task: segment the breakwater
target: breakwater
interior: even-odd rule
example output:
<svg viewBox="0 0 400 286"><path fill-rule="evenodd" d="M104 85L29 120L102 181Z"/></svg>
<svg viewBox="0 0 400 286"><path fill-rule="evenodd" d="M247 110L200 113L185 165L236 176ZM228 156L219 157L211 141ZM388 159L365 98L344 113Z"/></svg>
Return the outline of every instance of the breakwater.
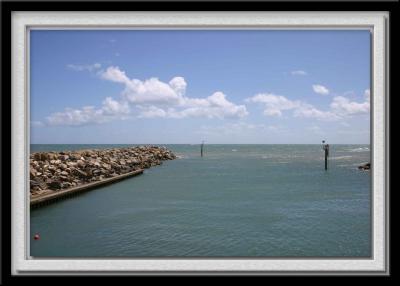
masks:
<svg viewBox="0 0 400 286"><path fill-rule="evenodd" d="M143 169L162 164L162 161L175 159L176 157L172 152L164 147L150 146L139 146L137 147L81 150L75 151L49 152L38 152L30 154L30 189L31 203L40 202L45 198L55 198L67 195L66 191L77 192L115 181L130 176L142 173Z"/></svg>

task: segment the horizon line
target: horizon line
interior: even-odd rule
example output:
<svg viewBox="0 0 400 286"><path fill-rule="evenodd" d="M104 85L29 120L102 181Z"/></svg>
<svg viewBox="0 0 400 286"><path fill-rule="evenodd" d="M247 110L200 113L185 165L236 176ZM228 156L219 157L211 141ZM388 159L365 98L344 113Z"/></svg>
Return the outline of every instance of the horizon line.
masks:
<svg viewBox="0 0 400 286"><path fill-rule="evenodd" d="M200 142L198 143L30 143L30 145L201 145L202 143ZM324 143L322 143L204 143L207 145L320 145ZM338 145L371 145L371 143L329 143L327 144Z"/></svg>

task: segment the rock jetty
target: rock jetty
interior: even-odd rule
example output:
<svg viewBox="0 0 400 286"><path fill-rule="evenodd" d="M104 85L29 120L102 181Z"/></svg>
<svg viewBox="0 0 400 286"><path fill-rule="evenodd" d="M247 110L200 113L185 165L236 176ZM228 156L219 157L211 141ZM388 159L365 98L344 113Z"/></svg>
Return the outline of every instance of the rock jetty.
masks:
<svg viewBox="0 0 400 286"><path fill-rule="evenodd" d="M358 169L363 170L370 170L371 164L369 163L368 163L358 166Z"/></svg>
<svg viewBox="0 0 400 286"><path fill-rule="evenodd" d="M138 170L162 164L162 161L175 159L176 157L172 152L164 147L150 146L140 146L136 147L103 149L79 150L75 151L51 152L38 152L30 154L30 192L31 196L38 196L71 188L114 177Z"/></svg>

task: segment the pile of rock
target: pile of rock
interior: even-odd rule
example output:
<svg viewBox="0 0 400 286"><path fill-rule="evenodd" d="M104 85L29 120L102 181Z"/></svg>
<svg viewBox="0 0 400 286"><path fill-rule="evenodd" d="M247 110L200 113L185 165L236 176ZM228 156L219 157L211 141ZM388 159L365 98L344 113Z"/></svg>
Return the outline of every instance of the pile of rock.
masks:
<svg viewBox="0 0 400 286"><path fill-rule="evenodd" d="M368 163L358 166L358 169L363 170L370 170L371 164L369 163Z"/></svg>
<svg viewBox="0 0 400 286"><path fill-rule="evenodd" d="M49 191L50 190L55 191L69 188L92 182L98 181L137 170L161 164L163 160L172 160L177 157L170 151L164 147L150 146L141 146L137 147L87 150L56 152L39 152L30 154L30 191L31 195L38 195Z"/></svg>

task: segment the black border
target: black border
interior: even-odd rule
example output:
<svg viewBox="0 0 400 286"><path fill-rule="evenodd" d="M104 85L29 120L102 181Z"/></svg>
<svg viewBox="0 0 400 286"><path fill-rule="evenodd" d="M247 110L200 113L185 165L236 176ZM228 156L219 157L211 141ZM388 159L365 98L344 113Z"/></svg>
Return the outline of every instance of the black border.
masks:
<svg viewBox="0 0 400 286"><path fill-rule="evenodd" d="M218 2L192 1L194 2L173 1L169 2L165 1L124 1L98 2L90 1L80 2L72 1L68 2L32 1L2 1L1 6L1 86L2 92L0 97L1 115L1 129L2 138L0 142L1 150L0 157L2 162L0 175L1 187L0 191L1 209L1 224L2 228L1 243L1 270L0 283L22 282L35 276L11 276L11 269L11 158L11 76L11 11L390 11L389 23L390 29L389 33L390 43L389 51L390 55L390 67L388 94L398 95L393 88L393 70L398 56L392 51L398 51L397 43L394 39L397 31L399 2L382 2L378 1L363 3L359 1L335 2L328 1L320 2L302 2L298 1L268 2L255 1L241 2L228 2L224 1ZM208 272L179 272L185 275L213 275ZM155 272L153 273L141 273L145 275L152 274L174 276L180 273L173 273ZM242 272L225 272L214 274L223 275L246 275ZM391 203L394 199L394 194L390 193L389 209L391 218L393 209ZM390 261L391 266L394 250L389 238L389 246L391 250ZM293 276L320 276L317 274L303 273ZM390 99L389 113L391 117L393 113L390 106L394 106L393 98ZM84 275L77 278L83 282L83 278L92 275ZM351 274L353 276L362 276L363 272ZM52 281L56 278L65 278L62 276L52 276ZM263 273L256 272L251 275L263 275ZM70 282L73 277L68 276L66 281ZM379 272L368 276L379 276ZM34 278L43 278L43 275L39 275ZM389 268L392 278L393 270ZM390 230L391 219L388 224ZM284 276L283 273L276 276ZM328 275L335 274L327 272ZM107 278L102 276L102 280ZM388 141L388 149L390 148Z"/></svg>

